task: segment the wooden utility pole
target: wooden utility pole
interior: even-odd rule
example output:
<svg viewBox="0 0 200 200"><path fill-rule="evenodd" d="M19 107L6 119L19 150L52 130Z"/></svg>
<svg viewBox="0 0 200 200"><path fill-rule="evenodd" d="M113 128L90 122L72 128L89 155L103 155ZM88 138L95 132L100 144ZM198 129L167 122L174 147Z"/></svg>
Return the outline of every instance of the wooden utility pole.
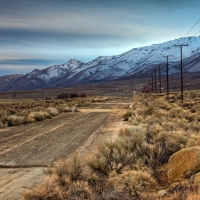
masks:
<svg viewBox="0 0 200 200"><path fill-rule="evenodd" d="M153 87L153 76L151 76L152 80L151 79L152 87L152 94L154 92Z"/></svg>
<svg viewBox="0 0 200 200"><path fill-rule="evenodd" d="M182 54L182 50L183 46L188 46L188 44L182 44L180 45L175 45L175 47L180 47L180 55L181 59L180 60L180 64L181 78L181 99L183 103L183 69Z"/></svg>
<svg viewBox="0 0 200 200"><path fill-rule="evenodd" d="M151 84L151 80L147 83L149 83L149 87L150 93L152 93Z"/></svg>
<svg viewBox="0 0 200 200"><path fill-rule="evenodd" d="M169 97L169 71L168 62L168 58L172 56L170 55L166 55L168 56L162 56L167 58L167 97Z"/></svg>
<svg viewBox="0 0 200 200"><path fill-rule="evenodd" d="M161 92L161 64L159 64L159 77L160 89L160 94Z"/></svg>
<svg viewBox="0 0 200 200"><path fill-rule="evenodd" d="M155 93L157 93L157 85L156 72L158 70L154 70L155 72Z"/></svg>

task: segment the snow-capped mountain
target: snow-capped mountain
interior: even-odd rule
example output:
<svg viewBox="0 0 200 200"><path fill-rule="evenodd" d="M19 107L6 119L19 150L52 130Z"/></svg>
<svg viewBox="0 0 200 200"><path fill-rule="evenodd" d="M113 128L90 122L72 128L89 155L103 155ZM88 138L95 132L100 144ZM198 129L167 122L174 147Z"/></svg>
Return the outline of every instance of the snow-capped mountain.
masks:
<svg viewBox="0 0 200 200"><path fill-rule="evenodd" d="M180 70L179 64L180 62L180 48L175 46L182 44L188 44L188 46L183 47L183 56L184 72L193 72L200 71L200 36L197 37L185 37L170 41L159 44L152 44L154 45L139 48L135 48L127 52L120 55L115 56L99 57L96 59L87 63L82 62L74 59L69 61L65 64L52 66L48 68L41 70L34 70L28 74L18 78L15 82L10 88L6 87L0 88L2 90L34 89L38 88L51 87L67 86L79 84L84 84L96 82L101 82L113 80L120 78L127 77L136 74L148 74L152 73L152 69L156 67L157 65L162 63L166 63L166 55L172 55L169 57L170 73L178 73ZM165 70L166 70L164 66L162 68L163 74Z"/></svg>
<svg viewBox="0 0 200 200"><path fill-rule="evenodd" d="M28 74L27 79L34 77L36 77L40 79L46 83L47 85L52 84L58 80L59 79L63 79L61 78L66 77L69 79L74 75L78 73L82 70L84 69L84 63L83 63L77 60L73 59L71 60L70 60L66 63L65 64L52 66L43 70L37 70L37 69L32 71L32 72Z"/></svg>

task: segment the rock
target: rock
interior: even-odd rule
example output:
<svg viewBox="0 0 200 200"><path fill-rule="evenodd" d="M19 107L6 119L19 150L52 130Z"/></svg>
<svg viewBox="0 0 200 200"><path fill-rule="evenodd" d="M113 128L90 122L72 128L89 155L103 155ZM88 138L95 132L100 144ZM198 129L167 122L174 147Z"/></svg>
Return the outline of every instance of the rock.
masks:
<svg viewBox="0 0 200 200"><path fill-rule="evenodd" d="M183 180L186 178L188 178L192 175L197 173L200 172L200 146L194 146L196 147L186 148L181 150L173 154L170 158L168 162L168 178L169 182L174 182L178 181Z"/></svg>
<svg viewBox="0 0 200 200"><path fill-rule="evenodd" d="M200 184L200 172L196 174L195 173L194 183Z"/></svg>
<svg viewBox="0 0 200 200"><path fill-rule="evenodd" d="M159 190L161 191L157 191L159 192L157 193L159 197L163 197L167 195L167 191L165 190Z"/></svg>

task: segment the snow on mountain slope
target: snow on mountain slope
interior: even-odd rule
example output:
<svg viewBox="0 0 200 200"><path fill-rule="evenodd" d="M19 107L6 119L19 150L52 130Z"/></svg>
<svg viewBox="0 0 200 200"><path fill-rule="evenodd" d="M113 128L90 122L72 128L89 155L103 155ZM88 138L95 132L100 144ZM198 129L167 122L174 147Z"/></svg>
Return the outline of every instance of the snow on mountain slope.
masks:
<svg viewBox="0 0 200 200"><path fill-rule="evenodd" d="M31 82L31 88L34 88L33 80L38 83L35 83L35 88L38 88L39 83L47 87L67 86L70 85L83 84L95 82L102 82L116 79L136 74L151 73L153 68L159 64L166 63L166 55L172 55L169 58L170 69L169 70L170 73L178 73L180 69L179 65L180 61L180 48L175 45L186 44L189 46L183 47L183 57L184 71L193 72L200 71L200 36L196 37L185 37L173 40L159 44L154 44L150 46L135 48L127 52L120 55L114 56L103 56L96 59L87 63L82 62L74 59L70 60L65 64L52 66L48 68L41 70L34 70L28 74L23 77L20 77L20 81L27 85ZM164 67L162 71L165 71Z"/></svg>
<svg viewBox="0 0 200 200"><path fill-rule="evenodd" d="M188 47L183 47L183 58L189 57L197 53L200 53L200 37L186 37L174 40L173 40L160 44L156 44L149 46L139 48L135 48L127 52L117 56L101 57L87 63L84 63L76 60L72 60L62 65L53 66L46 69L40 71L36 73L33 71L30 75L36 76L44 81L48 83L53 79L59 79L65 77L65 80L69 80L76 75L79 74L79 76L73 81L80 81L87 78L91 77L97 80L102 80L108 78L109 80L136 73L143 73L153 66L161 63L165 63L166 61L165 55L173 55L169 58L169 62L178 62L180 59L180 48L174 46L181 44L188 44Z"/></svg>
<svg viewBox="0 0 200 200"><path fill-rule="evenodd" d="M110 80L138 73L144 73L157 65L161 63L166 63L166 55L173 55L169 59L170 65L175 66L179 65L180 57L180 47L176 47L175 45L188 44L188 46L183 48L183 58L185 62L187 58L200 53L200 37L188 37L169 41L161 44L155 44L147 47L135 48L127 52L117 56L107 57L100 57L90 62L85 64L85 69L80 72L73 77L73 82L87 83L91 81ZM169 69L171 73L178 73L178 68ZM200 65L197 63L195 70L200 70ZM67 83L71 79L68 79ZM184 67L187 68L187 66Z"/></svg>
<svg viewBox="0 0 200 200"><path fill-rule="evenodd" d="M81 67L85 64L77 60L73 59L71 60L70 60L66 63L65 64L52 66L43 70L33 70L27 77L27 78L36 77L42 80L46 83L48 84L49 83L54 82L58 79L62 78L67 75L65 74L70 74L69 77L69 79L71 75L72 76L77 73L82 69Z"/></svg>

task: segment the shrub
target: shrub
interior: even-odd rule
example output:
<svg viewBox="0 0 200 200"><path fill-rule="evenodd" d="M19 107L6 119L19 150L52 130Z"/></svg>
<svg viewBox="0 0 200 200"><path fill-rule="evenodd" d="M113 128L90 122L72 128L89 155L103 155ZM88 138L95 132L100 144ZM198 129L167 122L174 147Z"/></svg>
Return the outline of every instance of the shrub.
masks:
<svg viewBox="0 0 200 200"><path fill-rule="evenodd" d="M130 194L130 199L152 199L151 195L145 195L153 189L151 188L155 188L156 184L156 181L151 176L151 175L146 172L138 171L127 171L122 174L112 177L111 176L108 180L109 183L114 189L115 190Z"/></svg>
<svg viewBox="0 0 200 200"><path fill-rule="evenodd" d="M83 174L83 164L80 160L76 154L71 160L67 161L61 160L59 161L57 166L54 170L53 173L59 177L61 178L66 177L68 177L73 181L82 179L83 177L82 172Z"/></svg>
<svg viewBox="0 0 200 200"><path fill-rule="evenodd" d="M130 129L126 128L124 129L120 129L119 134L120 138L121 137L131 136L131 132Z"/></svg>
<svg viewBox="0 0 200 200"><path fill-rule="evenodd" d="M144 137L144 135L139 132L129 132L129 131L125 129L124 131L121 131L119 137L114 141L106 142L98 147L98 151L96 154L89 163L89 165L93 171L97 173L97 174L101 174L105 176L108 176L110 172L115 171L117 172L115 173L121 173L124 168L131 168L133 164L137 163L138 156L140 159L138 150L141 145L142 145ZM140 152L141 155L144 152Z"/></svg>
<svg viewBox="0 0 200 200"><path fill-rule="evenodd" d="M86 93L82 93L78 96L82 97L86 97L87 96Z"/></svg>
<svg viewBox="0 0 200 200"><path fill-rule="evenodd" d="M153 146L153 152L150 154L154 155L157 167L167 162L168 162L169 157L174 153L185 147L185 146L187 142L187 137L181 132L168 132L160 131L156 137L155 135Z"/></svg>
<svg viewBox="0 0 200 200"><path fill-rule="evenodd" d="M77 109L74 105L71 109L72 112L77 112Z"/></svg>
<svg viewBox="0 0 200 200"><path fill-rule="evenodd" d="M133 112L132 111L128 111L124 114L122 115L124 116L122 116L124 120L124 121L128 121L128 119L132 116Z"/></svg>
<svg viewBox="0 0 200 200"><path fill-rule="evenodd" d="M154 106L152 105L147 105L149 106L145 106L144 108L137 109L138 114L144 117L149 116L147 115L152 115L154 111Z"/></svg>
<svg viewBox="0 0 200 200"><path fill-rule="evenodd" d="M43 111L44 115L45 118L48 119L46 118L51 118L51 117L50 113L49 113L45 111Z"/></svg>
<svg viewBox="0 0 200 200"><path fill-rule="evenodd" d="M82 105L83 107L91 105L90 104L90 102L86 101L88 102L84 102Z"/></svg>
<svg viewBox="0 0 200 200"><path fill-rule="evenodd" d="M67 161L63 159L58 162L56 167L52 168L47 168L49 169L43 171L46 175L45 184L41 186L37 186L34 190L29 190L25 192L24 196L24 200L55 200L53 199L60 200L67 199L71 200L76 199L85 199L89 200L92 199L92 193L90 188L88 185L88 183L82 180L83 178L82 171L83 173L83 164L80 160L77 155L76 155L71 158L72 159Z"/></svg>
<svg viewBox="0 0 200 200"><path fill-rule="evenodd" d="M57 99L65 99L70 97L71 96L67 93L62 93L57 95Z"/></svg>
<svg viewBox="0 0 200 200"><path fill-rule="evenodd" d="M195 120L196 116L197 115L193 113L191 114L190 114L186 116L185 115L185 120L186 118L189 122L193 122Z"/></svg>
<svg viewBox="0 0 200 200"><path fill-rule="evenodd" d="M8 124L10 126L15 126L20 125L24 123L24 117L20 116L12 115L7 118Z"/></svg>
<svg viewBox="0 0 200 200"><path fill-rule="evenodd" d="M162 109L156 109L154 112L155 117L159 118L163 117L167 117L168 116L168 112L166 110Z"/></svg>
<svg viewBox="0 0 200 200"><path fill-rule="evenodd" d="M183 114L183 112L182 108L178 107L176 108L172 108L169 112L170 117L175 118L182 118Z"/></svg>
<svg viewBox="0 0 200 200"><path fill-rule="evenodd" d="M85 200L83 199L91 200L93 199L91 193L92 195L92 193L87 183L88 182L80 181L73 182L68 178L66 178L63 185L60 185L57 179L57 177L53 176L45 178L47 179L44 185L39 187L38 185L34 190L29 190L24 193L24 200L61 200L65 199L70 200L78 199Z"/></svg>
<svg viewBox="0 0 200 200"><path fill-rule="evenodd" d="M126 141L121 138L120 138L113 142L106 142L98 147L98 151L94 157L90 160L88 164L93 171L100 175L108 176L110 172L115 171L120 174L124 168L132 165L135 159L135 154L128 149L127 146Z"/></svg>
<svg viewBox="0 0 200 200"><path fill-rule="evenodd" d="M59 160L55 168L49 168L45 171L44 169L44 173L45 173L48 175L53 175L57 177L58 177L61 182L67 178L68 178L72 181L81 180L83 179L83 174L82 176L84 165L76 153L71 159L72 160L67 160L63 159Z"/></svg>
<svg viewBox="0 0 200 200"><path fill-rule="evenodd" d="M0 121L0 128L4 128L4 124Z"/></svg>
<svg viewBox="0 0 200 200"><path fill-rule="evenodd" d="M30 123L35 122L35 115L34 117L35 113L34 112L30 112L27 117L26 119L27 123Z"/></svg>
<svg viewBox="0 0 200 200"><path fill-rule="evenodd" d="M73 182L70 186L69 190L66 194L68 195L64 195L65 197L65 199L73 200L75 199L79 200L78 199L82 200L86 199L84 200L93 200L92 193L92 192L89 186L88 187L88 183L84 181L76 181L78 182Z"/></svg>
<svg viewBox="0 0 200 200"><path fill-rule="evenodd" d="M42 121L46 119L44 118L48 118L51 116L46 112L40 111L38 112L30 112L27 117L26 119L27 123L29 123L37 121Z"/></svg>
<svg viewBox="0 0 200 200"><path fill-rule="evenodd" d="M133 171L127 171L119 175L114 174L111 174L108 180L108 181L112 186L116 187L121 190L121 189L125 189L128 187L130 187L131 191L133 189L132 187L138 188L136 189L140 191L146 190L150 190L156 186L156 182L155 180L149 173L141 171L137 171L131 170Z"/></svg>
<svg viewBox="0 0 200 200"><path fill-rule="evenodd" d="M11 107L8 111L8 112L10 115L14 115L18 114L18 111L16 109L12 108Z"/></svg>
<svg viewBox="0 0 200 200"><path fill-rule="evenodd" d="M200 135L191 134L187 142L187 143L186 147L189 147L200 146Z"/></svg>
<svg viewBox="0 0 200 200"><path fill-rule="evenodd" d="M35 120L38 121L43 121L45 118L44 112L40 111L39 112L35 112L34 115Z"/></svg>
<svg viewBox="0 0 200 200"><path fill-rule="evenodd" d="M57 200L61 200L61 191L62 191L59 187L55 177L46 177L45 182L45 184L40 186L36 186L34 189L30 190L26 190L24 194L24 200L52 200L56 199Z"/></svg>
<svg viewBox="0 0 200 200"><path fill-rule="evenodd" d="M175 200L196 200L194 199L198 196L199 198L199 186L195 184L177 183L179 184L176 184L168 191L169 195L168 195L170 199Z"/></svg>
<svg viewBox="0 0 200 200"><path fill-rule="evenodd" d="M52 107L48 107L50 108L47 108L47 112L51 113L50 114L50 115L55 116L59 114L59 113L58 109Z"/></svg>
<svg viewBox="0 0 200 200"><path fill-rule="evenodd" d="M0 112L0 119L6 118L8 115L9 114L5 111L7 110L1 109Z"/></svg>
<svg viewBox="0 0 200 200"><path fill-rule="evenodd" d="M77 93L71 93L69 97L71 98L75 98L79 97L79 94Z"/></svg>
<svg viewBox="0 0 200 200"><path fill-rule="evenodd" d="M72 112L72 110L68 105L67 107L63 107L63 111L66 112Z"/></svg>

